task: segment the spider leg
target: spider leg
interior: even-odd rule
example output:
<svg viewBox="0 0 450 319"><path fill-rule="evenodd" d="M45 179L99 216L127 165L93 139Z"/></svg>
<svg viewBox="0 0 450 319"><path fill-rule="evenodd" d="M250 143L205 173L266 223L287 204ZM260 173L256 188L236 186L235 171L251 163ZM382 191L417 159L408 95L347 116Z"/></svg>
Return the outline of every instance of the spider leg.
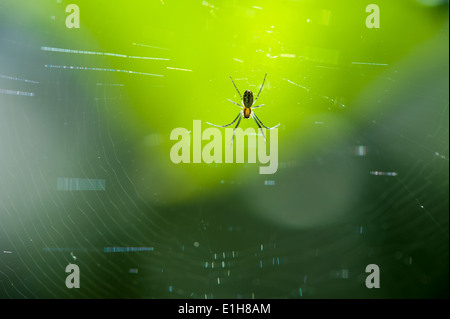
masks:
<svg viewBox="0 0 450 319"><path fill-rule="evenodd" d="M262 84L262 85L256 98L254 101L254 103L256 102L260 95L262 90L263 89L267 74L266 73Z"/></svg>
<svg viewBox="0 0 450 319"><path fill-rule="evenodd" d="M253 114L255 118L261 125L262 126L265 128L271 130L269 129L273 129L276 128L280 126L280 124L279 124L275 126L270 128L264 125L254 112L251 114Z"/></svg>
<svg viewBox="0 0 450 319"><path fill-rule="evenodd" d="M230 124L224 125L217 125L207 122L206 123L213 126L222 128L223 127L227 127L235 123L237 119L241 116L241 112L240 111L238 115ZM239 125L239 122L238 123Z"/></svg>
<svg viewBox="0 0 450 319"><path fill-rule="evenodd" d="M230 77L230 78L232 82L240 97L241 101L243 100L242 97L242 96L234 82L231 76Z"/></svg>
<svg viewBox="0 0 450 319"><path fill-rule="evenodd" d="M235 104L241 108L244 107L239 104L229 99L227 99L228 101L234 104Z"/></svg>
<svg viewBox="0 0 450 319"><path fill-rule="evenodd" d="M260 104L262 105L252 106L252 108L258 108L263 106L266 104Z"/></svg>
<svg viewBox="0 0 450 319"><path fill-rule="evenodd" d="M233 147L233 143L236 129L237 129L239 125L242 118L242 114L240 112L238 116L239 118L239 119L237 123L233 132L232 140L230 145L230 149L234 148Z"/></svg>
<svg viewBox="0 0 450 319"><path fill-rule="evenodd" d="M251 115L254 120L260 129L262 134L264 138L265 144L266 142L266 138L263 130L261 126L254 116L252 115L254 114Z"/></svg>

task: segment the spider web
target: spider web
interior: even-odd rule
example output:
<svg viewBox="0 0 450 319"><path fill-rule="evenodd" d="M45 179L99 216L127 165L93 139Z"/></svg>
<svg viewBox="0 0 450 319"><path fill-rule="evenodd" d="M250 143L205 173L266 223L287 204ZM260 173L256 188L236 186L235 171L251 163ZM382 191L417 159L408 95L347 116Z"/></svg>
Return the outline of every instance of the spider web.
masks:
<svg viewBox="0 0 450 319"><path fill-rule="evenodd" d="M73 58L41 50L52 37L20 30L17 25L0 25L0 298L237 298L448 297L448 72L440 64L442 56L422 62L427 75L420 78L401 65L353 65L347 71L349 76L369 76L376 84L349 101L341 100L335 92L320 89L320 79L306 69L306 76L272 79L272 89L282 88L291 93L304 110L317 109L313 116L299 121L316 136L336 133L327 125L331 117L343 117L359 124L344 129L346 138L330 146L319 146L310 158L302 158L299 151L287 155L280 162L278 174L271 179L260 176L252 180L235 176L217 181L221 188L181 203L169 205L150 203L140 187L137 144L146 139L150 145L159 145L163 133L150 128L147 136L127 126L125 107L133 104L122 75L117 73L103 56L84 55L78 58L79 65L98 65L98 70L76 70L44 66L70 66ZM383 290L371 291L364 286L365 266L374 262L381 267ZM70 262L80 266L82 289L67 289L65 268ZM83 47L83 39L58 40L58 47ZM290 142L292 148L306 138L300 131ZM156 89L165 85L164 79L150 77ZM323 68L322 78L333 77L335 69ZM159 183L142 173L144 183ZM305 215L291 213L307 211L311 206L315 214ZM442 41L449 35L444 31L435 41ZM267 96L266 105L275 105L276 101ZM323 67L321 63L312 63L311 68ZM381 67L385 72L370 72ZM414 62L417 56L412 52L410 57ZM365 109L357 105L372 105Z"/></svg>

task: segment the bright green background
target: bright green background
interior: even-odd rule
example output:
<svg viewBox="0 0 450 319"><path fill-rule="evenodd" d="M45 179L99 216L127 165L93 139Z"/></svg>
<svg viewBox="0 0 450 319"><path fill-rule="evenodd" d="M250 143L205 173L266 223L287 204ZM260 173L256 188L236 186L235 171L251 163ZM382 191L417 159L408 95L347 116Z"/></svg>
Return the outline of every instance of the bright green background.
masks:
<svg viewBox="0 0 450 319"><path fill-rule="evenodd" d="M29 278L19 287L5 289L5 296L16 297L209 297L266 297L299 298L299 287L307 297L448 297L448 239L448 4L429 1L181 1L0 1L0 73L40 81L35 87L0 79L0 88L36 92L34 99L0 95L2 112L0 214L3 233L0 244L14 251L17 259L0 261L5 278L19 285L18 278ZM229 77L233 77L242 94L247 88L257 93L265 73L269 74L259 102L266 105L256 113L268 127L279 123L279 172L270 176L258 175L259 164L173 164L170 160L170 132L177 127L192 128L192 120L222 124L231 122L239 110L225 99L239 100ZM65 274L59 271L72 259L68 253L42 254L42 247L75 247L86 285L85 291L69 291L59 285ZM106 179L106 192L61 194L55 190L56 177L77 177ZM370 292L361 284L366 264L379 263L385 272L384 290ZM233 275L204 268L205 262L224 252L239 251L246 257L229 266ZM41 46L168 59L162 61L41 51ZM155 255L106 255L101 249L111 246L155 246ZM119 69L162 75L161 77L113 72L44 68L45 64ZM65 7L69 2L80 5L81 29L67 29ZM365 6L374 2L380 6L380 29L367 29ZM279 256L282 266L259 269L259 257L269 264ZM398 178L369 175L371 171L398 172ZM350 269L350 279L336 278L335 269ZM261 257L260 244L279 246ZM359 145L366 145L367 157L355 156ZM255 127L255 122L242 120L242 128ZM138 277L127 273L128 268L140 268Z"/></svg>

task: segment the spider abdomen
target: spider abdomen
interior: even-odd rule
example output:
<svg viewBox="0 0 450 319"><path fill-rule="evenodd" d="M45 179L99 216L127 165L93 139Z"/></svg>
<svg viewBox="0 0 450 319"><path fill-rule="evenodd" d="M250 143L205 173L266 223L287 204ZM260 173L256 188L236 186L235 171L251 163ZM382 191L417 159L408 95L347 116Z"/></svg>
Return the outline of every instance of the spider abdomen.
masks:
<svg viewBox="0 0 450 319"><path fill-rule="evenodd" d="M250 108L253 104L253 94L250 90L246 90L243 96L243 103L245 107Z"/></svg>
<svg viewBox="0 0 450 319"><path fill-rule="evenodd" d="M251 113L251 108L245 107L244 106L243 111L244 118L249 118Z"/></svg>

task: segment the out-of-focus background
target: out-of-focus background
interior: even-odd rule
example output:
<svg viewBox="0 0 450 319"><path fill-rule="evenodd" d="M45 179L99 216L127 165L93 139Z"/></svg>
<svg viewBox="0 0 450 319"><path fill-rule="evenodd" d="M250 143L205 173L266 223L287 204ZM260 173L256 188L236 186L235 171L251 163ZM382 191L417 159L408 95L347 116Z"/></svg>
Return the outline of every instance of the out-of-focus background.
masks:
<svg viewBox="0 0 450 319"><path fill-rule="evenodd" d="M267 1L172 0L128 1L47 0L43 1L0 0L0 298L448 298L449 250L449 178L448 1L430 0ZM258 164L174 164L170 159L171 131L180 126L192 131L193 119L225 125L233 120L239 110L226 99L240 100L229 78L233 77L239 90L258 92L265 73L268 77L258 102L266 104L256 112L266 126L282 123L278 131L278 173L260 176ZM70 263L80 266L80 289L67 289L65 267ZM381 288L369 289L365 286L367 264L379 265ZM365 10L371 4L378 5L379 27L368 28L378 20ZM69 28L77 19L72 3L79 9L79 27ZM254 121L241 121L242 128L255 127Z"/></svg>

